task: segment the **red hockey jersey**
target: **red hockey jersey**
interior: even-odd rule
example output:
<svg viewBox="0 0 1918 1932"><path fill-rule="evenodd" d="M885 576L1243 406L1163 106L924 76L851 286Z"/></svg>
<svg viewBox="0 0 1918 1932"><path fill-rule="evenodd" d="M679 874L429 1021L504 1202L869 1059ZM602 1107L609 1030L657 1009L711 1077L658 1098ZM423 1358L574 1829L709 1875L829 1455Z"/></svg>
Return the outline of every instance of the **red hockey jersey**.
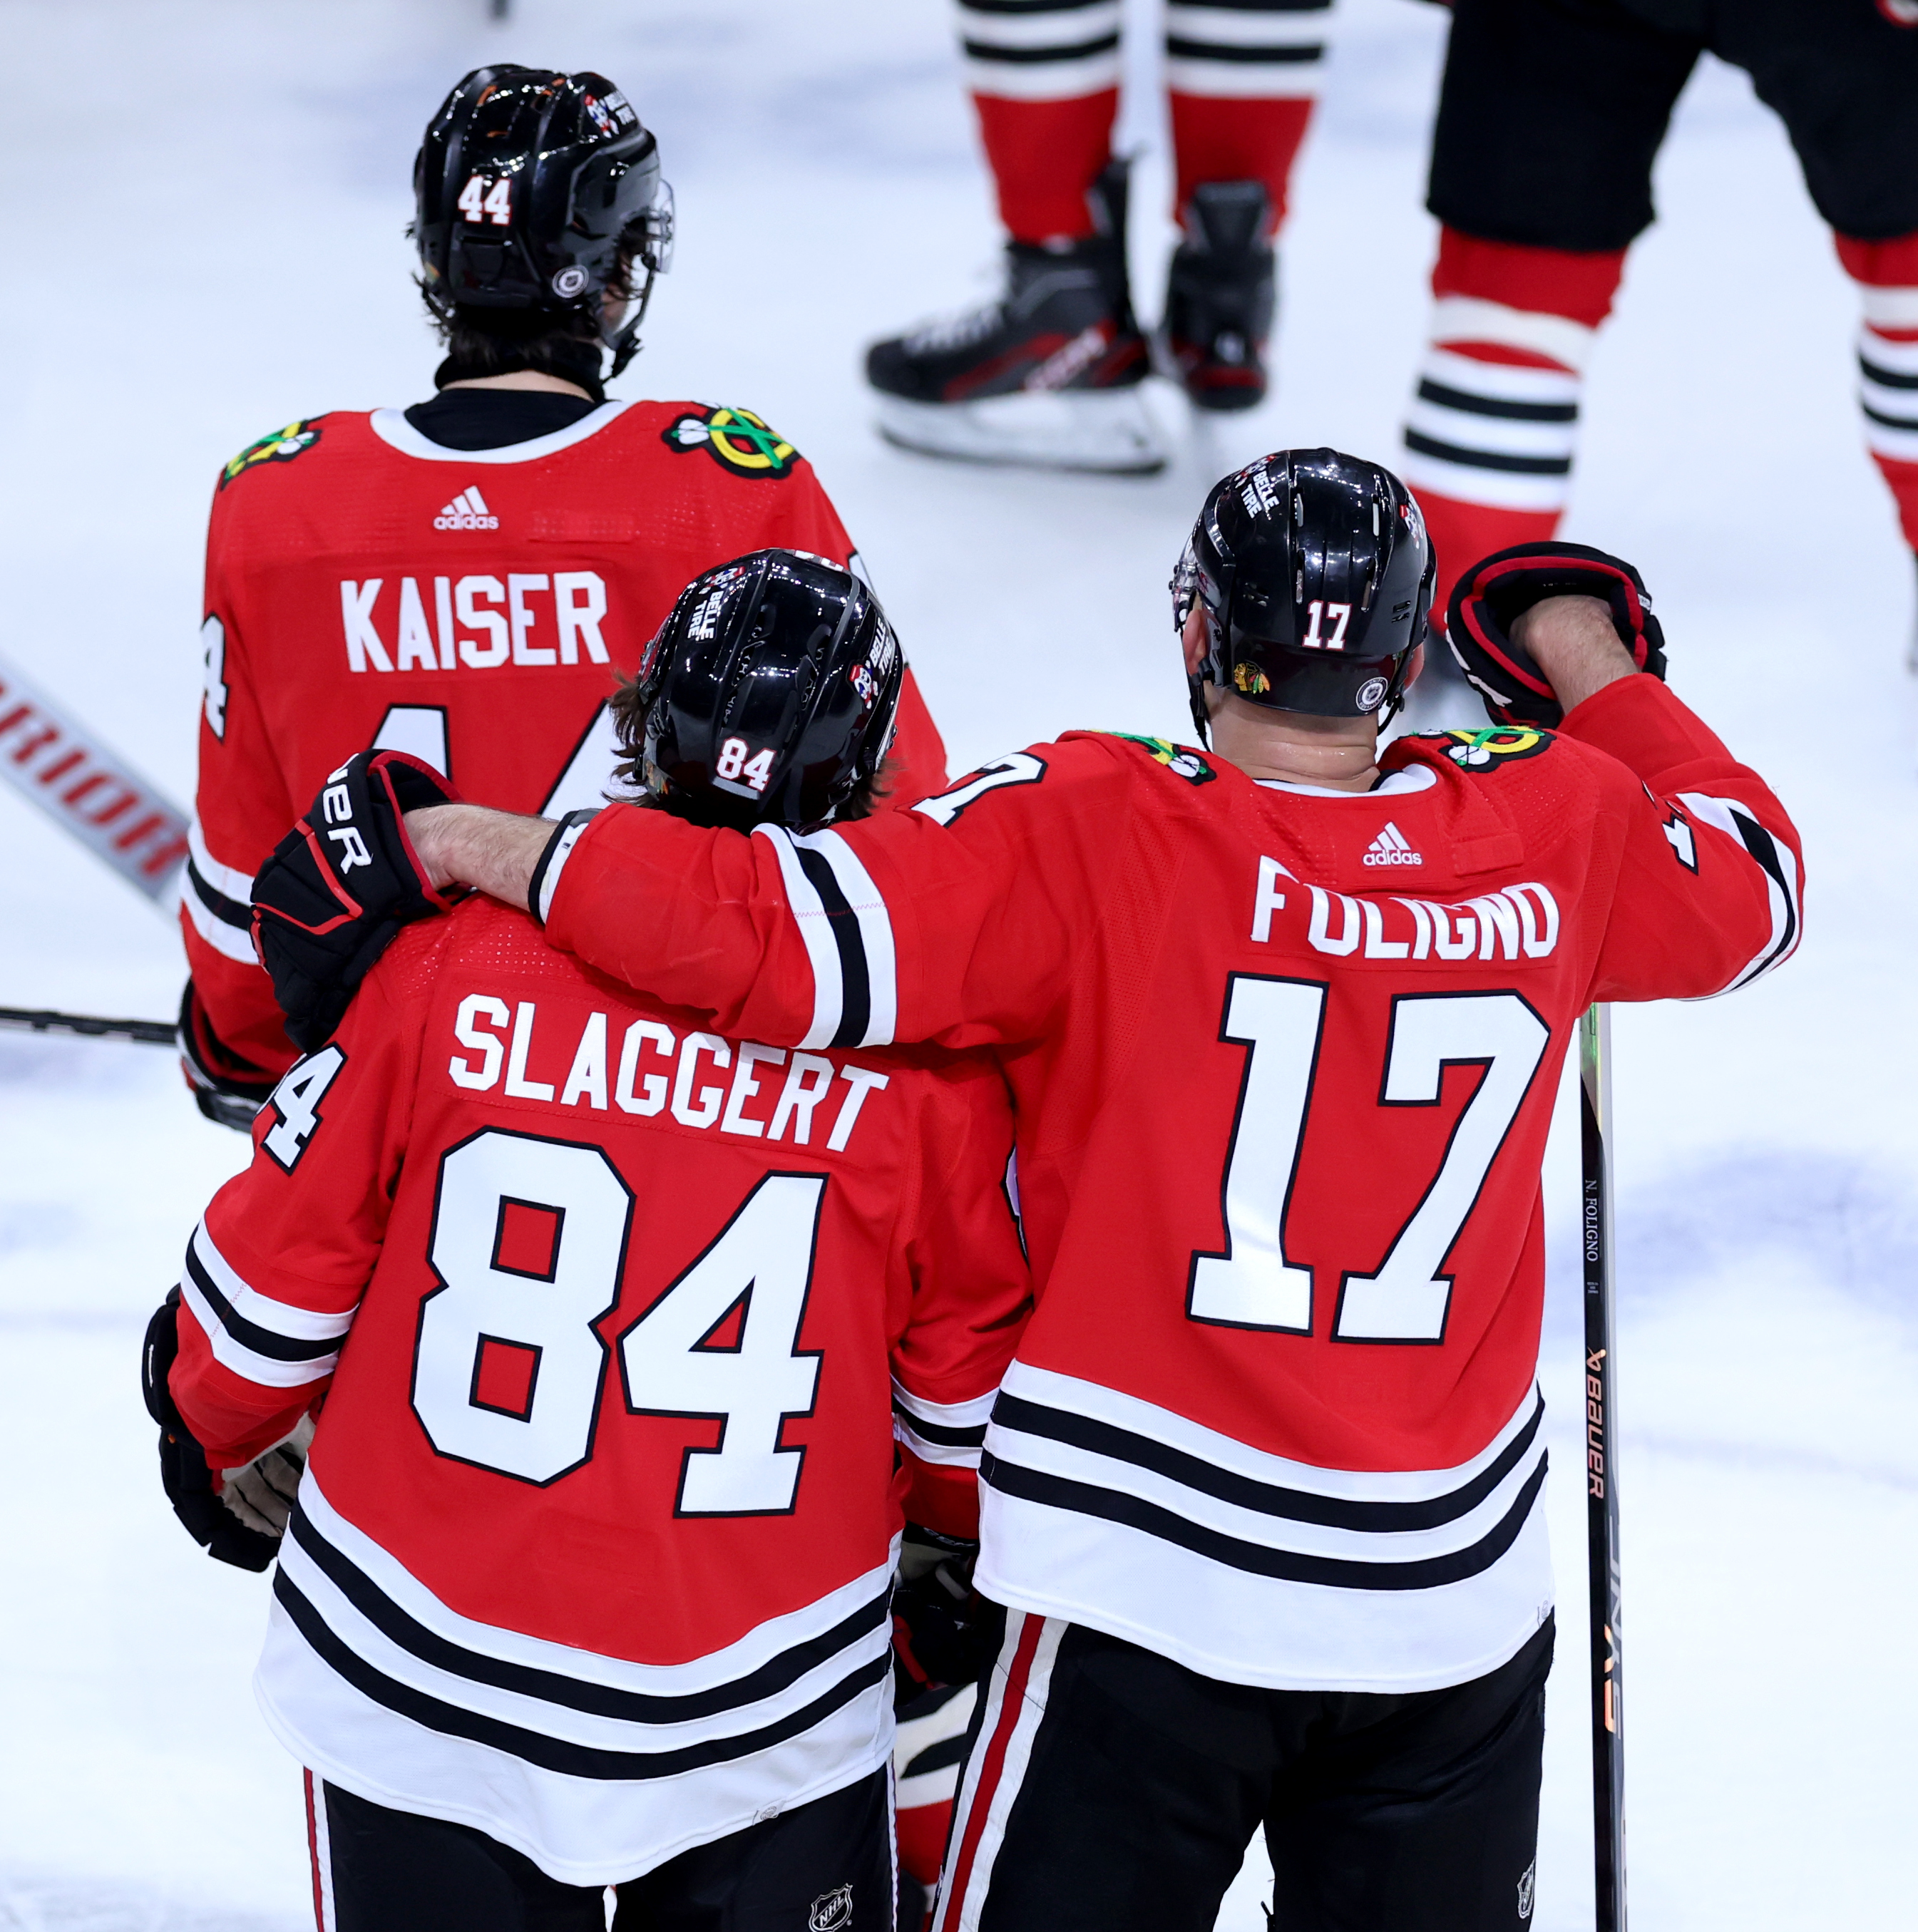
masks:
<svg viewBox="0 0 1918 1932"><path fill-rule="evenodd" d="M759 547L796 547L847 562L852 544L809 465L751 412L686 403L607 403L565 430L499 448L457 451L431 441L395 410L331 414L291 424L227 464L215 495L208 543L199 782L182 922L194 983L218 1041L272 1076L296 1058L248 932L252 874L333 770L352 752L372 745L415 752L450 776L468 797L508 810L555 814L599 802L615 758L606 705L617 673L629 673L681 589L698 573ZM901 707L893 802L908 803L945 784L944 751L909 672Z"/></svg>
<svg viewBox="0 0 1918 1932"><path fill-rule="evenodd" d="M481 900L403 935L367 982L333 1042L289 1072L256 1124L254 1162L213 1201L188 1251L174 1396L215 1466L236 1466L281 1436L323 1391L326 1398L281 1562L257 1690L271 1725L306 1766L374 1801L476 1826L569 1882L610 1883L863 1775L885 1762L892 1733L888 1589L900 1510L957 1534L973 1530L978 1444L1030 1294L1005 1178L1012 1145L1009 1097L991 1060L938 1050L795 1053L703 1030L696 1017L637 998L547 946L528 917Z"/></svg>
<svg viewBox="0 0 1918 1932"><path fill-rule="evenodd" d="M1536 1363L1544 1268L1540 1166L1562 1056L1588 1002L1706 995L1742 984L1788 956L1799 931L1797 838L1776 800L1662 685L1636 676L1602 690L1553 734L1502 730L1400 739L1370 794L1262 784L1196 750L1080 734L1002 759L913 811L808 838L710 833L626 808L601 814L551 882L548 934L601 968L763 1038L813 1046L917 1039L998 1048L1016 1092L1019 1190L1038 1302L988 1432L981 1587L1013 1606L1094 1625L1223 1679L1280 1687L1401 1690L1465 1681L1513 1654L1550 1606Z"/></svg>

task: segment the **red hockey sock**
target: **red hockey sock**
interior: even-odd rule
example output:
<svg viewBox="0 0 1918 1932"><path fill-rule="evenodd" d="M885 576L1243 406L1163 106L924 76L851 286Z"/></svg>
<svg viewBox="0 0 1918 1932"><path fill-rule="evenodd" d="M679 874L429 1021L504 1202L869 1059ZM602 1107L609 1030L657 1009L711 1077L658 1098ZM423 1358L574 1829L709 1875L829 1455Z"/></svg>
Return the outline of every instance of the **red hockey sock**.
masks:
<svg viewBox="0 0 1918 1932"><path fill-rule="evenodd" d="M1289 175L1316 104L1310 98L1216 98L1174 92L1169 96L1172 136L1176 160L1175 213L1183 214L1194 188L1202 183L1256 180L1265 185L1270 204L1267 236L1276 233L1286 210Z"/></svg>
<svg viewBox="0 0 1918 1932"><path fill-rule="evenodd" d="M1860 286L1864 313L1859 343L1860 396L1868 447L1893 494L1905 540L1918 553L1918 232L1885 241L1869 242L1835 235L1837 253L1845 270Z"/></svg>
<svg viewBox="0 0 1918 1932"><path fill-rule="evenodd" d="M1574 452L1583 362L1622 274L1624 250L1585 254L1486 242L1445 227L1432 280L1435 303L1430 343L1406 434L1405 473L1424 512L1438 560L1434 609L1442 613L1457 575L1484 555L1515 543L1546 540L1555 534L1566 502Z"/></svg>
<svg viewBox="0 0 1918 1932"><path fill-rule="evenodd" d="M1086 195L1109 158L1118 90L1114 86L1088 95L1059 100L1014 99L977 93L973 95L988 162L995 178L1000 217L1013 239L1033 244L1058 238L1083 238L1094 232Z"/></svg>

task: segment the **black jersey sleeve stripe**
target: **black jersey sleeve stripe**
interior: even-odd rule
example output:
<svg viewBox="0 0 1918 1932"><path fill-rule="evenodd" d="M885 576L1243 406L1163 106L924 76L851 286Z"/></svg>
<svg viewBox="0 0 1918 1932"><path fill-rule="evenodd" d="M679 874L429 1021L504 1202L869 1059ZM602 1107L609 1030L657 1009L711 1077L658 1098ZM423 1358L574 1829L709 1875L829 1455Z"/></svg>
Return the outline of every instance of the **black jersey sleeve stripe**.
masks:
<svg viewBox="0 0 1918 1932"><path fill-rule="evenodd" d="M227 925L250 932L251 923L251 907L221 892L206 880L194 860L190 856L187 863L187 874L191 887L203 906L212 916Z"/></svg>
<svg viewBox="0 0 1918 1932"><path fill-rule="evenodd" d="M354 1689L383 1707L433 1731L488 1747L550 1772L602 1781L647 1780L668 1778L749 1755L800 1736L888 1676L892 1667L889 1651L863 1662L809 1704L770 1724L752 1731L659 1752L626 1752L582 1744L459 1707L393 1678L352 1650L330 1627L283 1569L276 1574L274 1594L302 1636L323 1662Z"/></svg>
<svg viewBox="0 0 1918 1932"><path fill-rule="evenodd" d="M311 1362L337 1354L342 1344L339 1335L324 1339L293 1338L267 1328L240 1315L190 1244L185 1256L186 1270L196 1288L233 1340L251 1352L271 1360L290 1364Z"/></svg>
<svg viewBox="0 0 1918 1932"><path fill-rule="evenodd" d="M1536 1400L1530 1417L1495 1459L1471 1480L1441 1496L1414 1501L1384 1502L1336 1497L1265 1484L1106 1422L1044 1406L1001 1391L993 1412L995 1426L1048 1438L1152 1472L1228 1504L1266 1515L1326 1527L1383 1534L1427 1530L1457 1520L1483 1504L1523 1462L1538 1439L1544 1412L1542 1397Z"/></svg>
<svg viewBox="0 0 1918 1932"><path fill-rule="evenodd" d="M1759 976L1787 956L1796 944L1799 927L1796 897L1785 860L1769 832L1749 812L1733 807L1731 814L1745 848L1760 868L1766 874L1781 899L1782 909L1781 929L1773 946L1744 976L1748 980Z"/></svg>
<svg viewBox="0 0 1918 1932"><path fill-rule="evenodd" d="M970 58L983 62L1010 65L1035 65L1074 61L1112 51L1120 46L1120 35L1115 32L1076 43L1037 46L1010 46L966 38L962 43L964 52Z"/></svg>
<svg viewBox="0 0 1918 1932"><path fill-rule="evenodd" d="M829 1044L842 1048L857 1046L863 1041L871 1016L871 978L860 922L828 859L821 851L795 843L793 848L800 866L826 914L837 950L840 972L841 1009L839 1024Z"/></svg>
<svg viewBox="0 0 1918 1932"><path fill-rule="evenodd" d="M976 1426L957 1426L929 1422L896 1400L893 1412L907 1432L930 1443L964 1448L980 1447L986 1438L986 1425L983 1423Z"/></svg>
<svg viewBox="0 0 1918 1932"><path fill-rule="evenodd" d="M1142 1498L1008 1463L989 1450L982 1459L981 1480L1005 1495L1071 1514L1101 1519L1127 1527L1245 1574L1295 1582L1363 1591L1427 1590L1476 1576L1493 1566L1511 1546L1530 1514L1546 1478L1547 1460L1543 1455L1502 1520L1483 1538L1463 1549L1436 1556L1403 1560L1358 1560L1274 1550L1195 1523Z"/></svg>

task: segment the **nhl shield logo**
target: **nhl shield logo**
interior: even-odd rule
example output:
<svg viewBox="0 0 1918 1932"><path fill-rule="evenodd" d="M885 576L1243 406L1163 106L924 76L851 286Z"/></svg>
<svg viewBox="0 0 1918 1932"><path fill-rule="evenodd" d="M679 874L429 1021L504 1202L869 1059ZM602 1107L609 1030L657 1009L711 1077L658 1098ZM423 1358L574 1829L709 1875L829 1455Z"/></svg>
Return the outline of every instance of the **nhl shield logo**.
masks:
<svg viewBox="0 0 1918 1932"><path fill-rule="evenodd" d="M850 1883L819 1895L812 1904L807 1920L808 1932L844 1932L851 1924L852 1913L852 1888Z"/></svg>
<svg viewBox="0 0 1918 1932"><path fill-rule="evenodd" d="M1523 1922L1529 1922L1533 1910L1535 1875L1535 1857L1518 1881L1517 1889L1517 1907L1518 1917Z"/></svg>

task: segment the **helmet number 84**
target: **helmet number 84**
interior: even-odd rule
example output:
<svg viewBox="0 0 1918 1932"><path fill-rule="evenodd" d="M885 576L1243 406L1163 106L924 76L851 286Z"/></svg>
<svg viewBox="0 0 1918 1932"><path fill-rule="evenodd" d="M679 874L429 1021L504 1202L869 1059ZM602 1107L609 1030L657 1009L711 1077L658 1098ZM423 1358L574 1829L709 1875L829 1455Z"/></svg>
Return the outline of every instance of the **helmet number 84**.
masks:
<svg viewBox="0 0 1918 1932"><path fill-rule="evenodd" d="M511 224L511 177L502 177L492 184L489 193L486 177L476 174L470 177L458 196L456 204L470 223L482 224L489 215L495 225L506 226Z"/></svg>
<svg viewBox="0 0 1918 1932"><path fill-rule="evenodd" d="M763 793L769 783L774 752L770 747L749 757L750 748L745 740L733 736L724 740L714 767L716 777L722 781L743 782L755 792Z"/></svg>

